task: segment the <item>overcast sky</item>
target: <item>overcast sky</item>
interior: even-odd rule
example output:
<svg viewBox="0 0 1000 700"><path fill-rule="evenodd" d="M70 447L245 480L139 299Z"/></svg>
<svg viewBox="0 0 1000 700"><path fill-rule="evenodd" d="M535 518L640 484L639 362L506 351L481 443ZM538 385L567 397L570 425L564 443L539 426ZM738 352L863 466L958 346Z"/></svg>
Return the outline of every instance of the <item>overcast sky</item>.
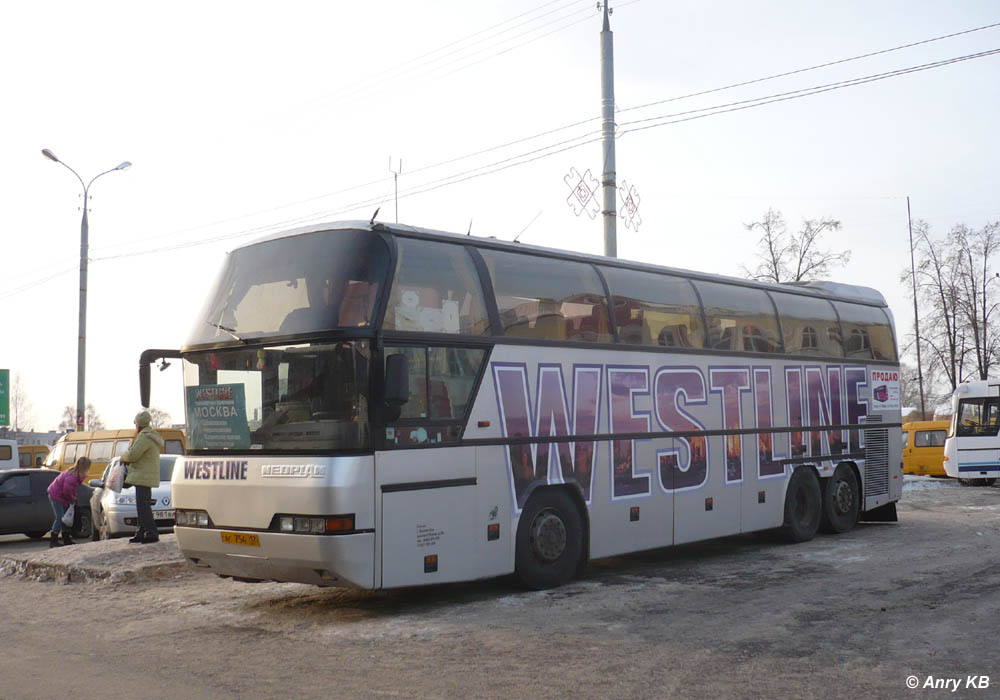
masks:
<svg viewBox="0 0 1000 700"><path fill-rule="evenodd" d="M93 1L6 4L0 14L4 117L0 137L0 198L4 219L0 281L0 366L20 376L31 400L34 429L53 430L76 395L81 185L69 171L39 154L47 147L87 180L127 159L134 167L103 176L91 188L87 395L108 427L128 427L138 406L137 365L142 349L181 347L228 250L268 232L311 222L369 218L381 203L380 220L395 220L390 156L401 160L399 220L407 224L509 239L587 253L604 252L601 220L573 214L566 174L600 171L600 15L591 0L292 2L176 2L168 4ZM773 206L795 230L804 218L836 217L844 228L824 241L825 247L851 250L853 260L831 278L877 288L887 297L902 337L912 325L912 305L898 276L909 265L906 202L941 235L960 222L976 228L1000 218L997 119L1000 109L1000 54L683 122L702 110L1000 49L1000 26L695 97L686 96L1000 23L1000 6L994 1L846 0L830 3L792 1L627 0L614 3L618 182L633 186L640 199L638 232L619 221L619 257L736 276L752 258L755 239L742 228ZM183 422L181 374L174 367L154 376L153 404Z"/></svg>

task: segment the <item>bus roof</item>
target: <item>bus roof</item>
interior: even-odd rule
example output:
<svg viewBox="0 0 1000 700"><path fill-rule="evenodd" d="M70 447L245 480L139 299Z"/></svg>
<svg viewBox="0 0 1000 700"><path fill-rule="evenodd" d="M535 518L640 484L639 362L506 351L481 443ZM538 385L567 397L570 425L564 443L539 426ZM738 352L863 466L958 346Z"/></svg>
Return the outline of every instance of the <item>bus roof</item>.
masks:
<svg viewBox="0 0 1000 700"><path fill-rule="evenodd" d="M956 397L1000 396L1000 380L996 379L989 380L977 380L961 383L956 389L954 393Z"/></svg>
<svg viewBox="0 0 1000 700"><path fill-rule="evenodd" d="M476 246L604 265L672 274L692 278L809 296L816 296L887 308L887 304L882 294L873 288L828 281L817 281L776 284L722 275L574 252L526 244L501 241L491 237L470 236L400 224L363 221L342 221L310 225L271 234L241 246L246 247L283 238L324 231L359 230L467 244L474 241Z"/></svg>

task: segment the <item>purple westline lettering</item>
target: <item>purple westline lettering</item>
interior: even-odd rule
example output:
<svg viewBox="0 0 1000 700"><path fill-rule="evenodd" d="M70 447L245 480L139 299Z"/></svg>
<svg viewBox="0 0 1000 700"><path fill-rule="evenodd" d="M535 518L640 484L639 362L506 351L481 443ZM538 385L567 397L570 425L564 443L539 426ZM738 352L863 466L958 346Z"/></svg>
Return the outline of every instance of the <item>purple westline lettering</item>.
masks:
<svg viewBox="0 0 1000 700"><path fill-rule="evenodd" d="M734 367L716 368L712 367L709 372L710 376L710 387L713 393L722 393L722 422L725 429L738 430L743 428L742 407L742 394L751 391L749 367ZM726 483L743 481L743 462L742 435L726 435Z"/></svg>
<svg viewBox="0 0 1000 700"><path fill-rule="evenodd" d="M764 429L773 427L773 419L771 373L770 367L754 368L754 398L757 428ZM758 471L758 477L769 477L784 474L784 467L780 460L785 456L775 454L774 439L774 433L768 432L760 432L757 437Z"/></svg>
<svg viewBox="0 0 1000 700"><path fill-rule="evenodd" d="M573 414L569 412L561 365L540 365L536 392L538 417L533 420L525 365L495 363L493 367L494 384L501 416L501 427L505 437L566 436L596 434L598 427L598 411L601 381L601 366L586 366L574 367ZM518 508L522 507L533 483L574 482L580 486L585 501L590 501L597 442L564 442L508 445L507 452L514 496Z"/></svg>
<svg viewBox="0 0 1000 700"><path fill-rule="evenodd" d="M607 371L609 388L610 418L611 433L650 432L649 411L637 411L635 407L635 397L649 395L649 367L609 367ZM612 499L649 495L650 491L650 477L646 474L636 472L636 439L612 440L611 458L612 480Z"/></svg>
<svg viewBox="0 0 1000 700"><path fill-rule="evenodd" d="M662 367L654 377L655 412L656 420L663 431L689 432L705 429L702 425L684 411L680 401L687 405L707 405L707 392L704 377L697 368L680 368ZM668 492L701 486L707 480L708 456L708 441L703 435L689 438L673 438L670 449L658 450L656 454L661 489Z"/></svg>
<svg viewBox="0 0 1000 700"><path fill-rule="evenodd" d="M800 427L804 425L803 416L802 368L798 366L793 367L785 367L787 426L792 427ZM802 431L788 432L789 456L793 458L805 456L806 448Z"/></svg>
<svg viewBox="0 0 1000 700"><path fill-rule="evenodd" d="M862 417L866 417L868 412L867 400L860 399L860 388L868 386L866 367L861 366L849 366L844 369L846 390L848 423L852 425L858 424ZM849 436L850 452L860 451L864 446L863 437L859 430L852 429Z"/></svg>

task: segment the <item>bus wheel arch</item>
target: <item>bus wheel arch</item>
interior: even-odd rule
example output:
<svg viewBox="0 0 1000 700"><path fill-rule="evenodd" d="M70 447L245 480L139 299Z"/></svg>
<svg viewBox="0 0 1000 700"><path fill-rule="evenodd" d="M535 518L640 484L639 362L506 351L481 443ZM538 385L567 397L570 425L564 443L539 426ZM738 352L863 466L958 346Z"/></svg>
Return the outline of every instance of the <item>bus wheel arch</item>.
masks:
<svg viewBox="0 0 1000 700"><path fill-rule="evenodd" d="M785 496L783 533L788 540L795 543L811 540L819 529L822 512L822 495L819 477L814 466L810 465L797 466L789 478Z"/></svg>
<svg viewBox="0 0 1000 700"><path fill-rule="evenodd" d="M822 480L821 486L822 496L822 512L820 528L823 532L837 534L847 532L855 527L861 512L861 483L856 465L848 462L840 462L831 476Z"/></svg>
<svg viewBox="0 0 1000 700"><path fill-rule="evenodd" d="M515 576L525 587L538 590L560 586L572 579L585 564L588 540L585 508L581 508L582 499L573 486L543 486L533 490L520 515L515 540Z"/></svg>

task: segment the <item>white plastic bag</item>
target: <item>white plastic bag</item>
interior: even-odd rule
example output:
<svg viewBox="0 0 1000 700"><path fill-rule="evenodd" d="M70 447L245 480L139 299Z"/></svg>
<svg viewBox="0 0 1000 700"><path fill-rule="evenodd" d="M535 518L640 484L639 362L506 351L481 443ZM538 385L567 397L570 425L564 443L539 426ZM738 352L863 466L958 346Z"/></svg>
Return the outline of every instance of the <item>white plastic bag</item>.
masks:
<svg viewBox="0 0 1000 700"><path fill-rule="evenodd" d="M115 457L112 461L108 477L105 484L105 487L116 493L120 493L124 485L124 480L127 474L127 468L125 464L121 462L120 457Z"/></svg>
<svg viewBox="0 0 1000 700"><path fill-rule="evenodd" d="M74 523L75 513L75 504L71 504L65 511L61 519L62 525L68 528L72 528Z"/></svg>

